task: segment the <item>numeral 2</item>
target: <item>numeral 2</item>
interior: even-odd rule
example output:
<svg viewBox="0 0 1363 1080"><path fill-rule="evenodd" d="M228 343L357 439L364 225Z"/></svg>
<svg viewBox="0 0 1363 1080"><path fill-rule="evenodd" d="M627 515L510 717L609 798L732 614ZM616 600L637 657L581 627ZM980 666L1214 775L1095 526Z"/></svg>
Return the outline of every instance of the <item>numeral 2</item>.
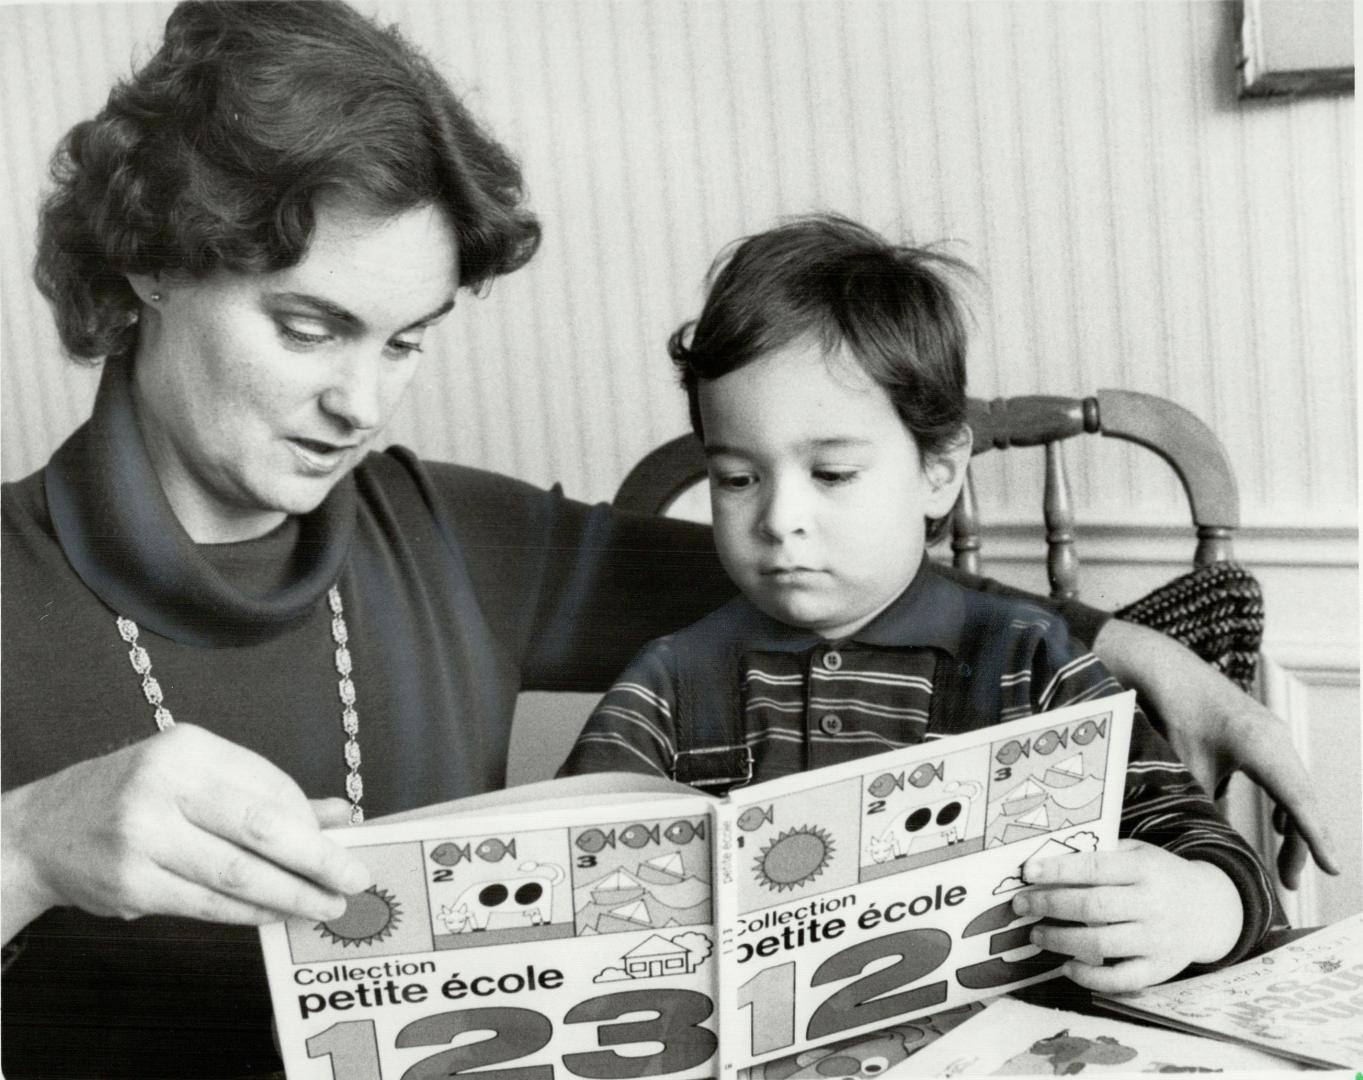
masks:
<svg viewBox="0 0 1363 1080"><path fill-rule="evenodd" d="M892 955L899 958L894 964L866 975L833 994L815 1010L807 1027L806 1038L812 1039L928 1008L946 999L949 983L944 979L903 993L880 997L889 990L912 983L940 967L951 951L951 936L944 931L928 928L917 928L881 937L850 947L825 960L813 974L811 988L859 974L876 961Z"/></svg>
<svg viewBox="0 0 1363 1080"><path fill-rule="evenodd" d="M468 1031L491 1031L493 1038L441 1052L422 1059L405 1071L402 1080L446 1080L468 1070L513 1060L534 1053L548 1044L554 1028L548 1018L533 1010L504 1007L453 1011L421 1018L408 1024L398 1033L395 1044L399 1048L444 1045ZM479 1072L477 1077L501 1080L553 1080L553 1068L549 1064Z"/></svg>

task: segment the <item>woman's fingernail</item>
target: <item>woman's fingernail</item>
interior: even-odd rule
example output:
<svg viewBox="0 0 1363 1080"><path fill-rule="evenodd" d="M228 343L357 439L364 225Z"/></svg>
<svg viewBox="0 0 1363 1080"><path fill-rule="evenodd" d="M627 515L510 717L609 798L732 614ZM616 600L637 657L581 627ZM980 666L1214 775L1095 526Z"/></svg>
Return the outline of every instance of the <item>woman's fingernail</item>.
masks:
<svg viewBox="0 0 1363 1080"><path fill-rule="evenodd" d="M1030 897L1024 894L1016 896L1012 902L1014 912L1018 915L1026 915L1031 913L1032 909L1032 901Z"/></svg>
<svg viewBox="0 0 1363 1080"><path fill-rule="evenodd" d="M336 897L317 903L312 916L320 921L327 921L339 918L345 912L347 904L344 898Z"/></svg>

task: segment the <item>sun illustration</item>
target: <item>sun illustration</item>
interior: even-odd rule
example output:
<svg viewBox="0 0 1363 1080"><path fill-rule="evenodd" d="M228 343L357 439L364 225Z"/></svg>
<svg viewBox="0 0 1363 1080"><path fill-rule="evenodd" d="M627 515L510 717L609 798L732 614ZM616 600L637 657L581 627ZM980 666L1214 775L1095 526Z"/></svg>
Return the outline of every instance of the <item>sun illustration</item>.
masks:
<svg viewBox="0 0 1363 1080"><path fill-rule="evenodd" d="M774 891L792 890L814 879L825 869L831 860L834 848L831 835L818 826L804 825L787 830L762 849L754 864L753 871L759 883Z"/></svg>
<svg viewBox="0 0 1363 1080"><path fill-rule="evenodd" d="M380 941L390 935L401 921L401 908L393 894L375 885L360 893L348 897L346 910L335 919L316 924L315 928L324 939L328 938L343 946L360 946Z"/></svg>

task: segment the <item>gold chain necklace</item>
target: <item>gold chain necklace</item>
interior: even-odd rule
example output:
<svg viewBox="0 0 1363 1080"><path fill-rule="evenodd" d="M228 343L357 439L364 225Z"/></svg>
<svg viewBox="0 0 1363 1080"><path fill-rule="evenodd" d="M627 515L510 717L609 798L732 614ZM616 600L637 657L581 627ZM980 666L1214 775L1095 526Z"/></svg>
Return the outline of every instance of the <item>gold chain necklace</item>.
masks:
<svg viewBox="0 0 1363 1080"><path fill-rule="evenodd" d="M347 737L344 749L344 759L349 770L345 782L345 790L351 804L350 824L359 824L365 819L362 807L363 783L360 771L361 755L358 740L359 717L355 708L356 692L351 676L352 660L348 647L348 630L344 617L344 610L338 587L334 585L328 590L327 599L331 614L331 635L335 643L334 664L339 677L338 690L342 708L342 726ZM158 681L152 674L151 660L146 648L139 644L139 628L133 620L119 615L116 621L119 635L129 646L129 659L134 670L140 676L143 695L154 710L154 719L159 731L164 732L176 724L171 712L164 704L163 693Z"/></svg>

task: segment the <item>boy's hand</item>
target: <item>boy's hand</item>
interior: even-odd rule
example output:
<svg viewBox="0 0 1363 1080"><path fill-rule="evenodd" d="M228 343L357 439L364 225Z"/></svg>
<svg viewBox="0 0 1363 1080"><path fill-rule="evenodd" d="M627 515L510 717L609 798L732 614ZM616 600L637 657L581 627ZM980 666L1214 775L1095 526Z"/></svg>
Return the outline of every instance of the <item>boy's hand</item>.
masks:
<svg viewBox="0 0 1363 1080"><path fill-rule="evenodd" d="M1121 840L1117 849L1029 861L1023 868L1023 880L1036 887L1018 895L1012 903L1018 915L1036 915L1083 924L1078 926L1035 925L1031 937L1033 944L1074 958L1065 965L1064 974L1081 985L1103 993L1134 990L1168 980L1191 963L1213 963L1227 954L1238 939L1244 919L1240 896L1230 878L1214 864L1188 859L1141 841Z"/></svg>

